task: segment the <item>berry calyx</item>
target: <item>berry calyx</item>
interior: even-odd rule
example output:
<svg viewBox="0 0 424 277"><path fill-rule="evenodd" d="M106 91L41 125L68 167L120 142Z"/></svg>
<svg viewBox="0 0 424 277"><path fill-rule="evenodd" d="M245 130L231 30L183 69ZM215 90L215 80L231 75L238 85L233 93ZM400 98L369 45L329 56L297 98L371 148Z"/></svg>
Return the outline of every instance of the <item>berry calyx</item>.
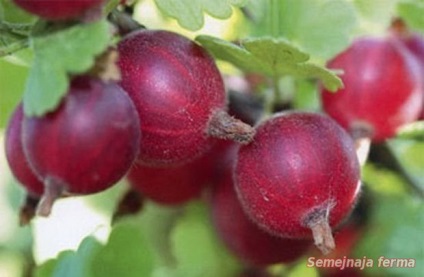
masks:
<svg viewBox="0 0 424 277"><path fill-rule="evenodd" d="M119 43L118 48L120 54L118 63L121 69L122 78L121 85L134 102L140 117L140 128L143 136L140 142L140 154L138 158L138 163L152 167L181 165L202 155L212 146L210 136L222 136L226 139L237 139L242 142L252 137L253 129L248 125L228 116L223 116L226 105L226 96L222 79L213 59L203 48L187 38L173 32L152 30L142 30L131 33Z"/></svg>
<svg viewBox="0 0 424 277"><path fill-rule="evenodd" d="M398 39L391 37L378 38L366 37L357 40L346 50L328 63L328 67L334 69L341 69L345 72L341 77L344 84L344 88L335 93L323 89L321 96L324 110L356 138L358 133L363 134L375 141L380 141L394 136L398 128L403 125L415 121L421 111L423 100L422 78L418 64Z"/></svg>
<svg viewBox="0 0 424 277"><path fill-rule="evenodd" d="M26 117L23 122L22 137L24 151L31 167L37 174L44 184L44 194L38 207L37 213L44 216L48 215L55 199L63 194L91 194L107 189L121 179L128 170L137 156L140 134L138 118L136 111L131 101L123 90L116 83L105 83L97 79L89 77L76 77L71 83L68 93L57 110L40 117Z"/></svg>
<svg viewBox="0 0 424 277"><path fill-rule="evenodd" d="M348 215L353 207L360 188L360 176L359 165L352 139L340 126L329 117L319 114L296 112L279 113L258 125L254 139L249 145L241 145L235 169L235 184L239 198L246 213L262 228L273 234L283 237L292 238L308 238L313 237L318 248L324 253L329 253L335 247L331 229L336 226Z"/></svg>

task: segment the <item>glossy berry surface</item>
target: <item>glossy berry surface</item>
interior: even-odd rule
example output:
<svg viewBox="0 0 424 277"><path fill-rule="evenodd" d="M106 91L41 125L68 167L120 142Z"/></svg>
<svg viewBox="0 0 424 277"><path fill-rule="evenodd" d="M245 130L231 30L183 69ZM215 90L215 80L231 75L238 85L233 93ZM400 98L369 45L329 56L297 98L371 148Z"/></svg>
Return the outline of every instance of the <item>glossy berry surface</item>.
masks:
<svg viewBox="0 0 424 277"><path fill-rule="evenodd" d="M142 30L131 34L121 41L118 46L120 57L119 63L122 76L122 86L128 93L134 102L140 117L140 125L143 136L140 142L140 154L138 162L151 166L158 166L182 164L197 157L206 152L211 144L205 132L210 118L214 112L224 108L226 99L222 78L213 60L203 48L183 36L167 31Z"/></svg>
<svg viewBox="0 0 424 277"><path fill-rule="evenodd" d="M7 161L12 172L16 179L25 187L29 194L36 196L42 196L44 189L42 182L37 178L35 174L30 167L26 158L23 151L21 136L22 130L22 122L24 117L22 104L19 104L14 111L9 122L6 132L5 137L5 152Z"/></svg>
<svg viewBox="0 0 424 277"><path fill-rule="evenodd" d="M246 213L262 228L276 235L292 238L307 238L312 236L311 227L316 223L318 218L329 223L332 228L340 223L350 212L355 202L360 186L359 166L352 139L337 123L327 116L313 113L289 112L278 114L261 123L257 128L253 142L240 148L235 171L235 181L237 192Z"/></svg>
<svg viewBox="0 0 424 277"><path fill-rule="evenodd" d="M295 261L305 254L312 244L312 240L303 240L287 239L271 235L261 229L249 219L243 210L235 192L231 166L213 188L212 195L212 216L214 225L220 237L228 248L236 256L249 265L260 266L265 266L277 263L285 262L286 263Z"/></svg>
<svg viewBox="0 0 424 277"><path fill-rule="evenodd" d="M25 153L32 167L42 179L46 186L60 187L66 192L74 194L86 194L98 192L108 188L122 178L134 161L137 154L140 135L138 117L132 102L119 86L113 83L105 83L99 80L86 77L79 77L72 81L70 90L57 110L42 117L26 117L23 123L23 144Z"/></svg>
<svg viewBox="0 0 424 277"><path fill-rule="evenodd" d="M342 69L345 73L341 77L345 87L336 93L323 90L322 99L324 110L340 124L352 133L365 129L374 141L380 141L395 135L397 129L401 126L416 120L421 110L423 99L422 82L418 64L397 39L390 38L362 38L355 41L349 48L329 62L328 67L332 69Z"/></svg>
<svg viewBox="0 0 424 277"><path fill-rule="evenodd" d="M80 16L85 12L89 10L100 6L104 1L102 0L80 0L76 1L62 0L47 1L41 0L14 0L14 3L20 7L28 12L41 17L45 19L54 20L62 20L67 19L76 18Z"/></svg>

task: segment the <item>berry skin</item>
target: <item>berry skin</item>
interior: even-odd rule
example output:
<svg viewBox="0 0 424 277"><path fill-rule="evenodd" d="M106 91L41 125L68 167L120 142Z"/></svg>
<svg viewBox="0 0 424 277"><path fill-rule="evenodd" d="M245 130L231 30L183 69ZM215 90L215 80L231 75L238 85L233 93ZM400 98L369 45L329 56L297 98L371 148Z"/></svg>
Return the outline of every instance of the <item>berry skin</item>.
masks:
<svg viewBox="0 0 424 277"><path fill-rule="evenodd" d="M106 83L90 77L78 77L71 82L70 90L57 110L42 117L26 117L23 122L23 146L30 165L44 183L45 187L45 193L39 205L38 215L48 215L54 199L64 193L75 194L91 194L107 189L123 177L133 163L137 155L140 135L138 117L135 109L131 101L121 88L116 83Z"/></svg>
<svg viewBox="0 0 424 277"><path fill-rule="evenodd" d="M412 34L412 35L407 38L406 37L405 44L410 51L414 54L420 63L423 68L424 66L424 36L417 34Z"/></svg>
<svg viewBox="0 0 424 277"><path fill-rule="evenodd" d="M28 12L48 20L64 20L69 19L76 18L82 15L86 12L90 10L101 6L104 0L80 0L76 1L62 0L47 1L43 0L14 0L14 3L20 7Z"/></svg>
<svg viewBox="0 0 424 277"><path fill-rule="evenodd" d="M411 35L407 37L404 41L406 46L415 56L419 62L421 66L421 69L422 79L424 79L424 38L422 35L416 34L411 34ZM424 103L423 106L421 110L421 115L420 113L419 119L423 120L424 118ZM424 95L424 91L423 89L423 93Z"/></svg>
<svg viewBox="0 0 424 277"><path fill-rule="evenodd" d="M143 136L140 142L140 152L138 163L153 167L181 165L202 155L210 148L211 144L210 136L224 137L230 139L246 140L243 134L247 134L247 140L251 137L252 128L245 124L232 124L235 119L229 117L224 111L226 107L226 96L221 76L213 60L203 48L183 36L167 31L141 30L130 34L119 43L118 48L120 57L119 61L122 77L121 85L128 93L134 102L140 117L140 126ZM228 119L227 127L234 128L229 131L220 129L221 121Z"/></svg>
<svg viewBox="0 0 424 277"><path fill-rule="evenodd" d="M157 168L144 166L139 164L135 164L130 171L127 177L132 187L141 193L141 195L154 201L166 205L178 205L199 197L203 189L207 183L210 175L210 168L205 163L204 159L200 159L180 166L172 167L161 167Z"/></svg>
<svg viewBox="0 0 424 277"><path fill-rule="evenodd" d="M136 163L131 169L127 176L129 182L134 189L140 193L142 197L148 198L156 202L166 205L178 205L200 197L202 192L209 183L212 182L222 173L221 162L227 160L227 152L235 153L234 143L226 141L218 141L206 154L199 158L182 165L171 167L150 167L142 165Z"/></svg>
<svg viewBox="0 0 424 277"><path fill-rule="evenodd" d="M22 123L24 116L22 104L19 104L14 111L9 122L6 132L5 139L5 152L8 163L12 172L15 177L26 189L29 194L34 197L41 196L45 190L42 182L37 177L30 167L24 154L21 137L22 129Z"/></svg>
<svg viewBox="0 0 424 277"><path fill-rule="evenodd" d="M356 40L348 49L329 62L328 67L334 69L341 69L345 71L341 77L345 87L334 94L324 89L322 93L322 101L324 110L355 137L359 133L364 133L375 141L381 141L395 135L397 129L402 125L413 122L418 118L423 102L422 82L418 63L414 59L398 40L392 37L380 38L372 38L368 37Z"/></svg>
<svg viewBox="0 0 424 277"><path fill-rule="evenodd" d="M251 219L261 227L269 232L282 237L293 238L307 238L314 237L315 243L322 252L328 253L335 247L330 227L335 227L349 214L356 200L360 187L360 170L352 139L338 124L328 117L320 114L293 112L276 114L276 115L258 125L254 139L250 144L241 146L239 152L235 170L235 182L238 195L244 209Z"/></svg>
<svg viewBox="0 0 424 277"><path fill-rule="evenodd" d="M237 197L234 187L232 175L232 167L228 167L221 179L213 188L212 193L212 217L215 228L225 244L236 256L249 265L260 267L282 262L287 263L297 260L305 254L312 244L312 240L303 240L287 239L271 235L261 229L246 216Z"/></svg>

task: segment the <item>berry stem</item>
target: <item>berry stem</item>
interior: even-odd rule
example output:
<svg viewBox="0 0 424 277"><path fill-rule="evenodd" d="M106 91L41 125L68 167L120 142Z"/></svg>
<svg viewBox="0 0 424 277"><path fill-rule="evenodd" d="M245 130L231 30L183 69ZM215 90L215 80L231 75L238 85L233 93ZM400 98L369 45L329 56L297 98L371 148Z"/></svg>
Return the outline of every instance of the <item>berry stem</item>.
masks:
<svg viewBox="0 0 424 277"><path fill-rule="evenodd" d="M359 163L361 167L365 164L368 158L370 150L372 133L373 132L371 127L370 126L362 125L357 125L352 128L350 133L355 143L355 147Z"/></svg>
<svg viewBox="0 0 424 277"><path fill-rule="evenodd" d="M100 78L103 82L114 81L121 81L121 76L119 68L116 64L118 60L118 54L117 50L113 48L108 48L105 52L98 56L97 55L95 63L88 73L88 74L94 77Z"/></svg>
<svg viewBox="0 0 424 277"><path fill-rule="evenodd" d="M144 26L140 24L136 21L129 15L124 12L121 12L117 10L114 10L110 13L109 18L117 27L121 36L124 36L134 31L142 29L146 29L145 26Z"/></svg>
<svg viewBox="0 0 424 277"><path fill-rule="evenodd" d="M331 228L329 225L327 220L321 220L310 226L311 229L313 234L314 240L314 242L318 249L325 255L329 254L335 247L335 243L334 239L332 235Z"/></svg>
<svg viewBox="0 0 424 277"><path fill-rule="evenodd" d="M360 138L355 140L355 145L356 151L360 166L363 167L366 162L368 158L371 144L371 139L369 138Z"/></svg>
<svg viewBox="0 0 424 277"><path fill-rule="evenodd" d="M57 199L62 196L65 186L59 181L58 183L57 179L51 177L47 177L45 181L45 190L43 195L41 198L36 211L36 214L40 216L46 217L50 215L52 207L56 199Z"/></svg>
<svg viewBox="0 0 424 277"><path fill-rule="evenodd" d="M226 111L220 110L214 112L209 121L206 132L208 136L209 136L226 140L232 140L243 144L247 144L252 141L255 131L253 127L229 115Z"/></svg>
<svg viewBox="0 0 424 277"><path fill-rule="evenodd" d="M35 197L27 193L26 198L24 204L21 206L19 214L19 223L20 227L28 225L33 218L34 218L36 209L40 201L40 197Z"/></svg>
<svg viewBox="0 0 424 277"><path fill-rule="evenodd" d="M113 224L120 219L126 216L136 214L142 210L144 204L144 200L142 195L137 191L133 189L129 189L123 196L121 200L119 202L112 217L112 224Z"/></svg>
<svg viewBox="0 0 424 277"><path fill-rule="evenodd" d="M318 249L325 255L331 253L335 248L335 242L333 237L331 228L328 221L328 216L331 209L335 203L331 202L315 209L306 216L304 221L304 225L312 230L313 238L314 238L314 242Z"/></svg>

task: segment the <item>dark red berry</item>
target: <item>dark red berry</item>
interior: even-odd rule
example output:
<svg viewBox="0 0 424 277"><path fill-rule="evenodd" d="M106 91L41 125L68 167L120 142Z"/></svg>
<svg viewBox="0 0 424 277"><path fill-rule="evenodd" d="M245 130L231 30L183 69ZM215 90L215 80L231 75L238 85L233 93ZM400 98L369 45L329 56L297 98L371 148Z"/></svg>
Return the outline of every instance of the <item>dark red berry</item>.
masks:
<svg viewBox="0 0 424 277"><path fill-rule="evenodd" d="M171 205L181 204L200 196L201 192L207 183L209 175L209 168L205 168L196 160L180 166L173 167L157 168L144 166L139 164L135 164L128 174L128 179L131 185L145 197L162 204Z"/></svg>
<svg viewBox="0 0 424 277"><path fill-rule="evenodd" d="M209 136L218 136L242 141L251 139L252 128L245 124L239 124L225 113L226 99L222 78L213 60L204 49L192 41L178 34L166 31L143 30L130 34L119 43L118 48L120 56L119 63L122 75L122 85L134 102L140 117L140 125L143 136L140 142L140 150L139 163L150 166L165 166L182 164L194 159L207 151L211 144ZM222 127L221 121L226 121L226 127L229 131Z"/></svg>
<svg viewBox="0 0 424 277"><path fill-rule="evenodd" d="M325 90L322 91L322 102L325 111L345 128L351 132L355 137L357 133L365 133L375 141L380 141L394 136L399 126L415 121L421 111L423 100L422 81L418 64L402 44L396 39L392 37L378 38L365 37L357 40L345 51L329 62L328 67L334 69L341 69L345 72L341 77L345 87L336 93Z"/></svg>
<svg viewBox="0 0 424 277"><path fill-rule="evenodd" d="M14 111L9 122L6 132L5 139L5 152L8 163L11 170L16 179L22 184L30 195L34 197L43 195L44 187L42 182L37 177L30 167L23 151L21 136L22 130L22 122L24 117L22 104L19 104Z"/></svg>
<svg viewBox="0 0 424 277"><path fill-rule="evenodd" d="M45 19L52 20L62 20L75 18L79 17L89 10L100 7L104 0L80 0L76 1L62 0L47 1L43 0L14 0L14 3L20 7L28 12L41 17Z"/></svg>
<svg viewBox="0 0 424 277"><path fill-rule="evenodd" d="M313 236L318 247L326 254L335 247L330 228L339 224L350 212L356 200L360 187L360 179L359 165L352 139L338 124L328 117L320 114L292 112L278 114L263 122L257 127L256 134L251 144L241 146L235 170L235 181L238 194L245 211L259 226L273 234L290 238L309 238Z"/></svg>
<svg viewBox="0 0 424 277"><path fill-rule="evenodd" d="M169 205L175 205L182 204L190 200L200 197L202 190L215 178L217 174L221 174L221 162L227 158L225 156L228 149L233 146L228 141L218 141L204 156L185 164L172 167L150 167L138 164L134 165L127 176L130 183L133 188L140 192L142 196L150 199L162 204Z"/></svg>
<svg viewBox="0 0 424 277"><path fill-rule="evenodd" d="M64 193L77 194L87 194L99 192L108 188L119 180L127 172L137 156L140 134L138 117L133 104L124 91L116 83L106 83L90 77L80 77L73 80L68 93L56 111L49 113L42 117L26 117L23 122L23 143L24 151L32 168L44 182L45 188L45 193L39 207L39 214L48 215L54 198Z"/></svg>
<svg viewBox="0 0 424 277"><path fill-rule="evenodd" d="M295 261L305 254L312 244L312 240L302 240L288 239L274 236L262 230L247 217L243 210L235 192L232 171L232 167L229 167L218 183L213 187L212 196L212 216L214 225L219 235L225 244L236 256L249 265L260 267L282 262L287 263Z"/></svg>

